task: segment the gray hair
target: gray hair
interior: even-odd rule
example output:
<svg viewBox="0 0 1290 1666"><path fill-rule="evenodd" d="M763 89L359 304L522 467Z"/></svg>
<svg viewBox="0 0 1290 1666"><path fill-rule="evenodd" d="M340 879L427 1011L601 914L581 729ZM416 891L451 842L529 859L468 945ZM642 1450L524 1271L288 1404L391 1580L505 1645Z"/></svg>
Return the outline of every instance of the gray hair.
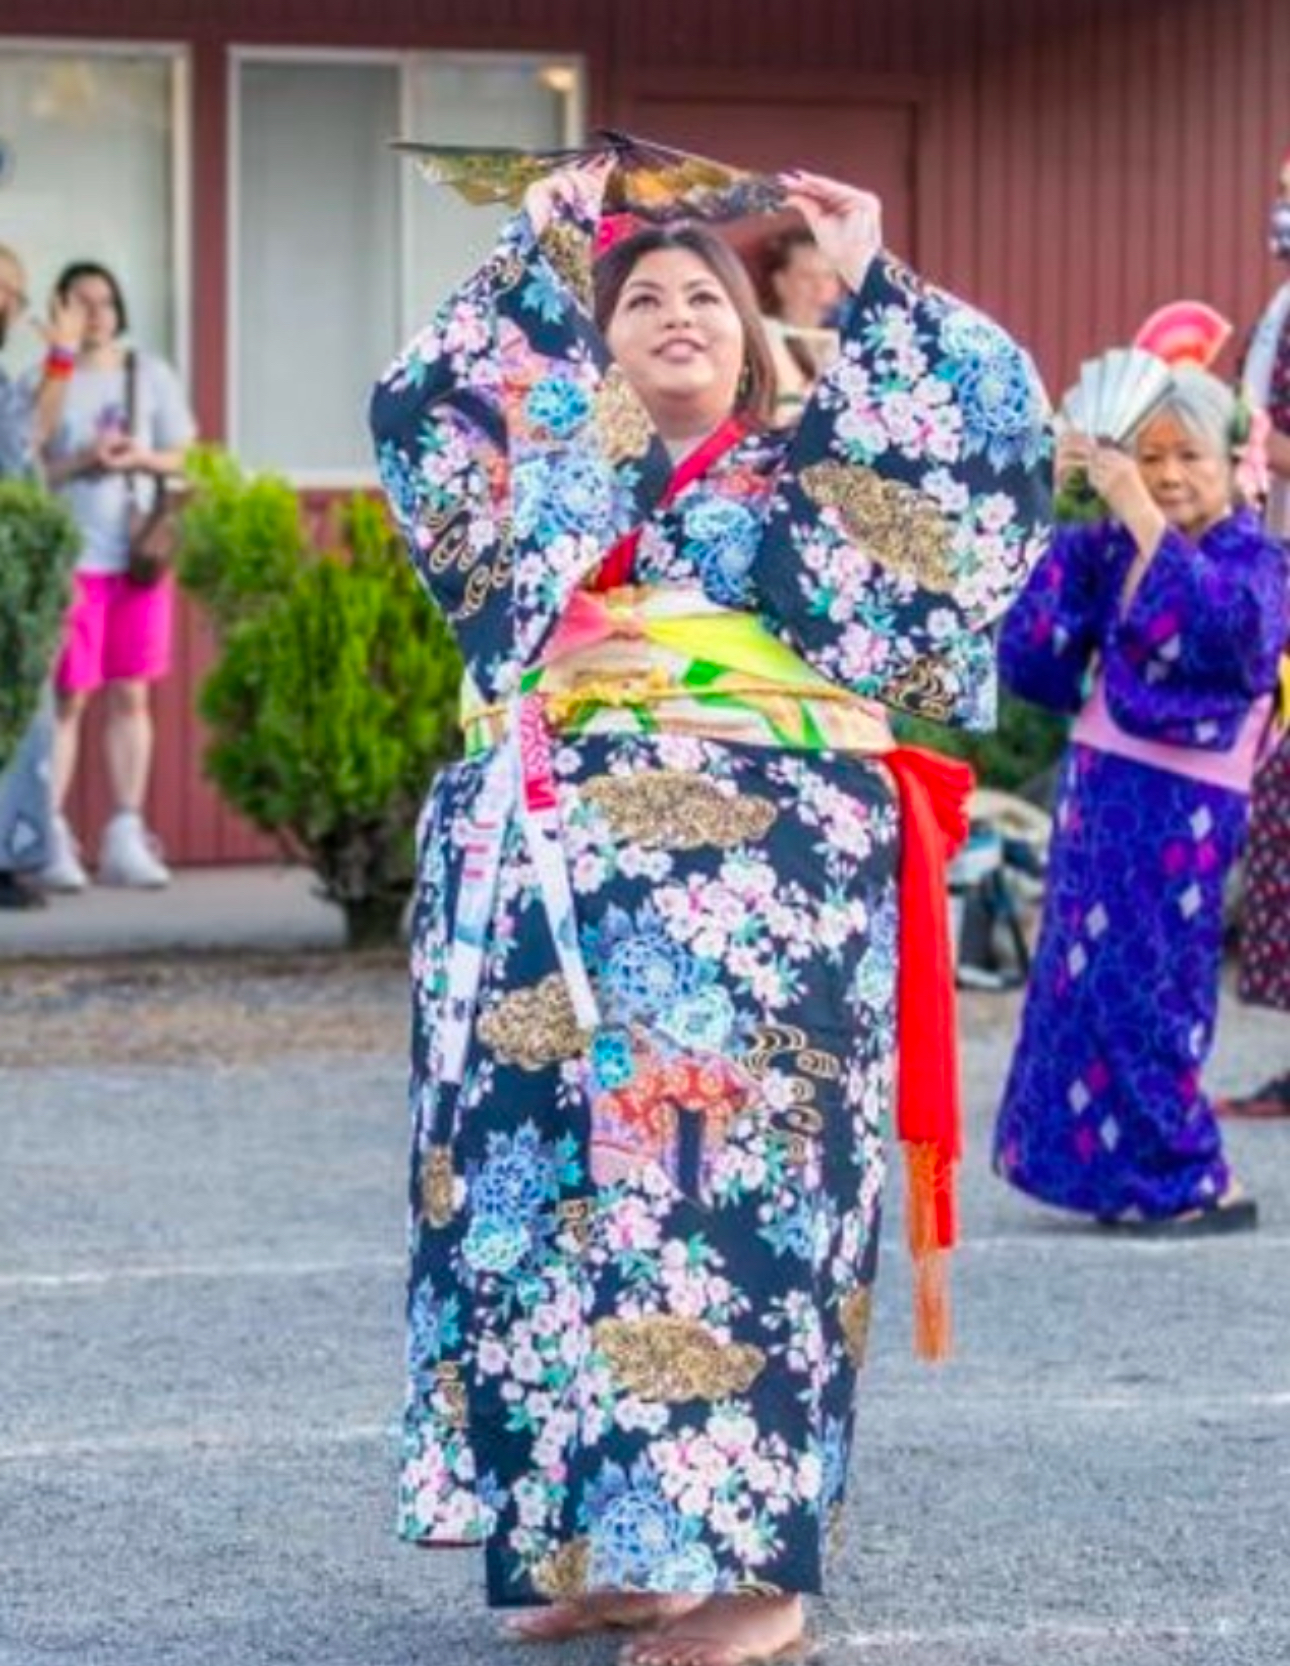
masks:
<svg viewBox="0 0 1290 1666"><path fill-rule="evenodd" d="M1232 457L1237 423L1238 407L1235 391L1217 377L1195 364L1183 363L1172 368L1170 388L1165 397L1139 427L1134 436L1137 441L1147 425L1162 416L1170 416L1191 435L1224 459Z"/></svg>

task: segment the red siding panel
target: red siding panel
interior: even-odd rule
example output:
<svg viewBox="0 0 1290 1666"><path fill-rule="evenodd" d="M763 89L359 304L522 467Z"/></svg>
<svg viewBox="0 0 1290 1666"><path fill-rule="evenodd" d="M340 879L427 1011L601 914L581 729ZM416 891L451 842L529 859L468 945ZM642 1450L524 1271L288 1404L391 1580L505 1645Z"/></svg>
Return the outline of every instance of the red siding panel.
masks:
<svg viewBox="0 0 1290 1666"><path fill-rule="evenodd" d="M894 226L926 272L995 312L1031 345L1056 393L1072 378L1081 358L1127 336L1154 305L1196 294L1231 315L1243 337L1280 274L1265 249L1264 221L1276 167L1290 143L1290 0L435 0L6 0L2 29L13 34L182 40L195 47L194 194L197 207L195 396L203 431L217 436L224 421L226 46L239 42L583 51L588 58L591 118L656 130L654 121L679 122L696 136L744 135L757 156L790 136L858 168L885 109L909 137L882 149ZM222 808L200 777L193 689L210 650L198 622L183 614L177 675L161 695L155 821L181 860L229 860L269 849ZM106 799L92 732L74 813L93 832Z"/></svg>

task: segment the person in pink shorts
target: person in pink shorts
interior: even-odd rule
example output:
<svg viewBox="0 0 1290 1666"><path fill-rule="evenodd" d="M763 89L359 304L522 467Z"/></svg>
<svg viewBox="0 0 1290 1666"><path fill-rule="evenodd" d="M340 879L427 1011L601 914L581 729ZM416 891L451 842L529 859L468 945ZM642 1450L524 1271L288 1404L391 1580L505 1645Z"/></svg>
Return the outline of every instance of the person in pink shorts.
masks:
<svg viewBox="0 0 1290 1666"><path fill-rule="evenodd" d="M162 359L124 347L121 340L127 325L125 300L113 274L94 262L79 262L64 269L55 293L78 302L86 316L83 343L71 377L60 422L43 450L48 483L70 505L83 537L62 652L54 676L57 705L52 781L56 814L51 858L42 879L50 890L83 890L88 878L63 810L76 767L83 717L91 699L103 688L107 700L106 763L115 806L99 847L98 877L102 882L146 887L166 885L170 875L142 818L154 750L150 690L170 669L173 587L171 575L145 586L127 575L131 509L146 506L160 479L178 470L196 428L176 373Z"/></svg>

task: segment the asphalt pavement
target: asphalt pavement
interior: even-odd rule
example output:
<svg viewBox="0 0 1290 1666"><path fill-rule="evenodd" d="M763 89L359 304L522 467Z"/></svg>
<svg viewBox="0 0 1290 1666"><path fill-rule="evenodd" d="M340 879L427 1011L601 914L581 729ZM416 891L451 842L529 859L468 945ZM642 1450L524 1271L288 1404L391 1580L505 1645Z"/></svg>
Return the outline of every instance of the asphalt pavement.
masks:
<svg viewBox="0 0 1290 1666"><path fill-rule="evenodd" d="M450 1666L561 1659L582 1666L614 1659L604 1640L533 1653L499 1640L471 1554L413 1552L392 1538L401 1351L403 1060L395 1053L227 1065L0 1070L0 1663L18 1666ZM820 1662L909 1666L1282 1666L1290 1648L1290 1124L1235 1127L1230 1145L1265 1217L1257 1234L1168 1245L1124 1242L1057 1221L1010 1194L986 1172L986 1138L1016 1013L1016 997L971 995L963 1015L970 1120L955 1362L932 1370L910 1359L904 1261L894 1234L886 1247L871 1356L862 1391L847 1532L828 1598L814 1607ZM1230 1089L1290 1060L1290 1021L1227 1002L1210 1085Z"/></svg>

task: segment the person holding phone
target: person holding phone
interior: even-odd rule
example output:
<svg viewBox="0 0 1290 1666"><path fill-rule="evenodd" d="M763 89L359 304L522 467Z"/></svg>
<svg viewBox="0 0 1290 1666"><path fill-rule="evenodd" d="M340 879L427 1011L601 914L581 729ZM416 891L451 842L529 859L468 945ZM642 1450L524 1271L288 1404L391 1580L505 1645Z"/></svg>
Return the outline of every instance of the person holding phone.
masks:
<svg viewBox="0 0 1290 1666"><path fill-rule="evenodd" d="M169 673L174 584L168 572L156 584L137 584L128 571L132 511L147 504L158 480L181 469L184 451L196 435L194 421L176 372L159 357L124 345L128 323L125 297L114 274L94 261L69 264L57 279L56 296L77 302L86 316L83 342L70 379L62 418L43 447L48 483L67 501L82 531L83 544L63 649L54 677L57 705L53 776L55 811L53 856L43 875L46 886L59 891L83 890L88 878L63 810L76 766L82 722L90 702L102 688L109 704L104 748L114 807L99 848L98 879L104 883L151 888L168 884L169 872L143 819L153 748L150 688Z"/></svg>

